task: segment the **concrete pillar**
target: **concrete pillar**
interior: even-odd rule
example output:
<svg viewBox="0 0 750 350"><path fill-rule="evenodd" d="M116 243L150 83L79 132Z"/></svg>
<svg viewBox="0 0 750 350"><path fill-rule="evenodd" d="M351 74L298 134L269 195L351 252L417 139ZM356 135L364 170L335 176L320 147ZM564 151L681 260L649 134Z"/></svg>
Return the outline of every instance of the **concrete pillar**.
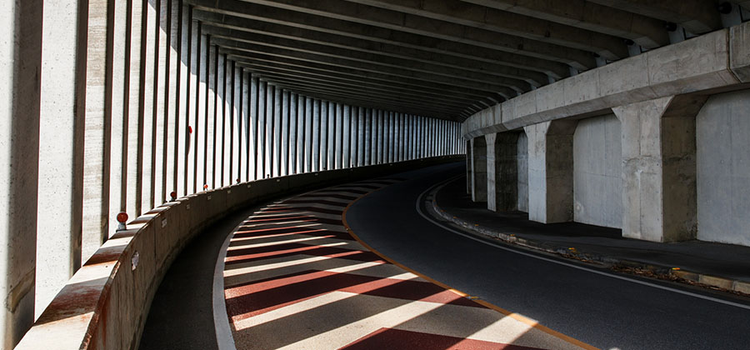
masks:
<svg viewBox="0 0 750 350"><path fill-rule="evenodd" d="M328 127L327 154L328 152L327 160L327 164L326 169L331 170L335 168L335 151L336 129L335 127L336 123L336 105L332 102L328 102Z"/></svg>
<svg viewBox="0 0 750 350"><path fill-rule="evenodd" d="M299 173L305 173L305 165L304 163L305 155L305 96L298 95L297 108L297 130L298 128L297 140L298 150L296 159Z"/></svg>
<svg viewBox="0 0 750 350"><path fill-rule="evenodd" d="M377 145L376 149L377 153L376 157L377 161L377 164L381 164L384 162L384 158L385 140L384 142L385 125L384 114L382 110L378 110L377 113L376 124L377 122Z"/></svg>
<svg viewBox="0 0 750 350"><path fill-rule="evenodd" d="M336 111L335 134L334 132L335 138L334 150L335 156L335 165L334 169L341 169L342 165L342 148L343 128L342 124L343 118L343 105L336 103Z"/></svg>
<svg viewBox="0 0 750 350"><path fill-rule="evenodd" d="M273 115L274 121L273 134L274 138L273 157L273 163L272 176L277 177L281 175L282 149L282 121L281 117L282 107L282 89L279 87L275 87L274 96L274 110Z"/></svg>
<svg viewBox="0 0 750 350"><path fill-rule="evenodd" d="M177 141L178 148L175 153L176 161L177 192L180 197L188 194L188 179L187 164L190 147L190 128L188 116L189 104L189 87L190 47L189 43L190 33L190 18L189 7L181 4L176 4L178 28L177 41L179 57L177 68L178 90L176 115ZM135 187L131 181L131 172L135 173L135 167L130 165L130 159L134 157L132 151L127 148L124 156L126 160L127 179L125 187L127 191L126 201L129 205L132 201L131 189ZM129 62L130 76L126 78L126 93L133 102L132 92L128 92L127 87L134 84L135 80L130 77L139 76L132 71L133 64ZM125 113L125 118L130 119L130 123L134 124L133 120L134 116L132 106L128 107L127 101L125 106L129 109L131 114ZM131 139L128 130L134 130L126 124L125 139ZM126 61L132 60L133 54L126 54ZM133 212L129 207L127 213L133 216ZM126 51L131 50L131 45L127 45ZM129 40L135 35L131 33ZM135 3L131 6L135 7Z"/></svg>
<svg viewBox="0 0 750 350"><path fill-rule="evenodd" d="M158 0L155 6L157 11L156 16L155 36L156 40L156 77L154 101L155 106L154 113L153 157L154 161L154 168L153 191L155 200L153 205L157 206L162 204L167 201L166 180L166 159L165 155L167 148L167 124L168 120L167 89L169 69L168 55L167 54L168 48L167 31L169 27L167 20L168 8L168 0ZM99 245L97 245L91 253L93 255Z"/></svg>
<svg viewBox="0 0 750 350"><path fill-rule="evenodd" d="M281 136L282 140L281 159L281 171L280 175L285 176L291 173L290 168L289 150L290 140L289 134L290 128L290 92L285 90L284 89L282 99L282 129Z"/></svg>
<svg viewBox="0 0 750 350"><path fill-rule="evenodd" d="M329 102L325 101L321 101L320 112L320 121L319 125L320 133L320 148L319 153L320 155L318 168L321 170L327 170L328 166L328 130L329 126L328 122L329 110Z"/></svg>
<svg viewBox="0 0 750 350"><path fill-rule="evenodd" d="M492 134L485 135L487 146L487 195L488 209L496 212L517 210L518 194L518 164L517 153L518 133L508 132Z"/></svg>
<svg viewBox="0 0 750 350"><path fill-rule="evenodd" d="M166 1L167 15L166 21L167 25L166 59L167 63L166 88L165 135L166 140L165 155L165 172L164 187L167 194L178 191L178 172L179 142L180 138L178 118L179 114L178 107L180 96L180 81L179 77L180 55L180 27L179 16L180 10L179 1ZM124 73L118 73L118 66L124 56L119 46L125 46L124 41L121 45L116 38L114 46L115 68L113 84L117 87L121 87L122 83L117 79L122 79ZM124 31L120 23L125 23L125 19L118 19L122 12L128 5L123 2L116 2L115 17L115 32ZM122 111L122 107L117 102L113 101L113 136L119 131L115 125L122 122L114 120L122 115L116 111ZM110 215L110 228L117 226L115 215ZM111 198L110 212L124 211L113 206L114 202ZM116 151L114 147L112 151L113 165L118 161ZM113 183L121 183L121 177L118 182L113 175L112 179ZM110 235L115 231L110 229ZM115 195L113 190L111 196ZM121 195L116 197L120 199Z"/></svg>
<svg viewBox="0 0 750 350"><path fill-rule="evenodd" d="M622 133L623 181L623 219L622 232L624 237L660 242L680 241L696 238L697 222L695 117L707 99L703 97L666 97L615 108L612 109L621 122Z"/></svg>
<svg viewBox="0 0 750 350"><path fill-rule="evenodd" d="M320 161L321 157L320 148L320 142L321 108L321 100L316 99L313 106L312 129L312 144L311 167L311 171L316 172L320 170Z"/></svg>
<svg viewBox="0 0 750 350"><path fill-rule="evenodd" d="M125 133L127 126L127 94L125 82L129 72L126 62L129 55L126 48L129 39L127 28L128 19L127 2L115 2L113 6L111 34L112 46L112 54L110 58L112 67L109 78L111 82L111 114L110 145L109 200L108 227L108 235L112 235L117 224L115 213L126 211L126 194L127 184L125 180L127 176L126 156L127 140ZM174 135L175 113L176 77L171 80L169 95L173 97L169 101L169 108L170 146L168 155L174 159L175 142ZM175 50L169 50L170 58L170 73L172 77L176 75L177 62ZM170 188L176 188L176 169L173 165L167 169ZM179 27L179 23L175 18L171 23L170 34L176 37L176 33ZM177 42L180 38L172 38L173 42ZM176 11L170 11L170 16L176 13ZM60 30L56 26L54 30Z"/></svg>
<svg viewBox="0 0 750 350"><path fill-rule="evenodd" d="M144 14L142 29L145 33L142 37L144 41L141 47L141 92L143 100L140 105L140 114L141 121L138 133L140 142L139 151L140 178L141 184L141 211L146 212L155 206L154 186L155 172L154 146L155 120L154 116L157 111L155 97L158 81L157 73L158 61L156 46L158 23L154 6L148 5L143 8ZM200 48L200 38L197 37L197 47Z"/></svg>
<svg viewBox="0 0 750 350"><path fill-rule="evenodd" d="M341 157L341 168L347 168L350 166L351 154L350 146L351 128L351 107L348 105L343 105L343 109L341 135L342 138L340 151Z"/></svg>
<svg viewBox="0 0 750 350"><path fill-rule="evenodd" d="M208 64L209 53L208 37L201 33L201 27L200 23L198 27L199 35L199 39L197 57L197 64L198 68L196 82L195 80L197 94L195 99L196 107L193 128L195 135L194 167L193 169L195 182L200 190L207 181L206 177L206 151L208 142L207 137L208 133L206 127L207 121L208 100L207 98L209 93L207 83L209 65Z"/></svg>
<svg viewBox="0 0 750 350"><path fill-rule="evenodd" d="M234 115L232 127L232 161L231 184L235 184L241 182L241 170L244 165L242 162L241 154L242 146L242 133L241 131L243 127L242 118L242 104L243 100L242 89L242 79L241 68L237 66L235 61L232 61L232 86L233 90L232 95L232 102L233 106L232 110Z"/></svg>
<svg viewBox="0 0 750 350"><path fill-rule="evenodd" d="M195 163L196 141L197 130L196 129L197 95L198 73L198 40L199 36L198 33L199 27L198 22L193 21L193 13L191 9L188 19L189 24L188 33L189 56L188 63L189 71L187 89L187 121L189 128L193 130L188 136L188 148L186 164L187 189L187 193L195 193L197 189L197 185L195 177ZM137 211L136 216L141 214L140 206ZM142 159L139 155L139 160ZM140 168L138 173L140 174Z"/></svg>
<svg viewBox="0 0 750 350"><path fill-rule="evenodd" d="M473 202L487 202L487 148L486 139L480 136L472 139L471 142L472 155L471 160L472 198Z"/></svg>
<svg viewBox="0 0 750 350"><path fill-rule="evenodd" d="M207 96L206 101L206 125L204 126L206 142L205 162L206 166L204 183L211 188L217 187L217 134L221 134L217 131L218 117L217 112L219 96L217 87L218 77L217 73L218 69L219 51L217 45L211 45L208 51L208 56L206 61L208 67L207 71L208 75L207 80L208 88L206 92Z"/></svg>
<svg viewBox="0 0 750 350"><path fill-rule="evenodd" d="M267 147L266 142L266 106L267 96L266 89L269 87L266 81L260 81L258 91L258 121L257 138L258 136L257 161L256 165L257 173L257 178L261 179L265 178L266 154Z"/></svg>
<svg viewBox="0 0 750 350"><path fill-rule="evenodd" d="M25 1L1 0L3 10L0 14L1 39L0 44L0 93L4 102L0 104L0 127L3 131L0 135L0 184L0 231L0 272L4 278L0 286L0 292L4 299L0 322L3 333L2 347L8 349L13 347L34 321L34 303L37 230L37 190L39 169L40 113L40 80L43 34L43 20L42 1ZM61 56L60 60L66 60L67 56ZM59 50L69 49L63 45Z"/></svg>
<svg viewBox="0 0 750 350"><path fill-rule="evenodd" d="M359 108L357 116L357 162L356 166L365 166L365 154L367 154L366 145L365 130L367 127L367 108Z"/></svg>
<svg viewBox="0 0 750 350"><path fill-rule="evenodd" d="M250 119L250 74L242 68L239 68L239 74L241 74L241 108L242 113L240 133L241 133L241 150L240 160L242 165L240 177L240 182L246 182L251 180L251 154Z"/></svg>
<svg viewBox="0 0 750 350"><path fill-rule="evenodd" d="M549 223L568 222L573 220L573 135L578 121L560 120L551 122L545 122L525 127L528 140L529 219L536 222Z"/></svg>
<svg viewBox="0 0 750 350"><path fill-rule="evenodd" d="M372 157L372 141L374 137L373 134L372 114L373 110L370 108L366 108L364 112L364 117L362 125L363 132L361 145L363 154L362 165L367 166L371 165Z"/></svg>
<svg viewBox="0 0 750 350"><path fill-rule="evenodd" d="M249 159L250 176L249 180L255 180L260 178L259 175L259 130L258 128L260 115L259 110L259 80L257 76L251 74L250 89L250 129L249 133L250 137L249 144L250 148Z"/></svg>
<svg viewBox="0 0 750 350"><path fill-rule="evenodd" d="M2 205L9 205L2 211L3 229L11 229L12 225L31 232L18 232L20 238L27 237L30 241L29 248L15 241L16 231L2 231L2 239L9 239L3 249L16 245L27 254L32 254L29 258L15 257L13 249L4 253L4 257L24 260L11 263L30 264L30 281L20 281L14 276L15 283L23 283L23 289L30 289L31 302L26 306L30 325L34 317L39 315L66 282L81 265L83 158L82 152L84 129L83 123L77 123L79 97L76 90L78 62L76 58L78 47L77 5L49 3L44 6L44 27L39 17L39 33L28 33L29 37L16 39L30 42L14 42L14 33L25 30L10 27L7 32L10 37L1 42L20 46L3 47L3 52L11 55L2 65L9 68L1 78L4 82L2 95L11 98L12 104L3 105L3 134L9 136L2 139L3 146L3 191L7 191ZM37 69L41 71L41 91L38 83L19 81L14 84L13 78L31 79L23 69ZM15 62L12 55L16 50L30 50L38 43L40 52L30 52L32 56L26 67L26 58ZM34 13L16 5L17 16L28 16ZM24 17L13 19L12 4L9 18L1 23L12 25ZM36 282L36 303L41 310L34 310L34 286ZM13 111L17 104L23 104L28 110ZM22 181L34 181L32 189L22 185ZM31 213L15 212L25 206ZM16 148L23 148L27 153L18 154ZM37 269L35 282L34 274L35 252ZM28 223L14 221L21 218L29 219ZM29 136L27 128L34 128L34 134ZM58 44L40 46L44 41ZM14 270L7 270L5 274L16 274ZM19 84L29 84L30 90ZM29 201L20 197L30 195ZM3 295L9 295L10 290L5 290ZM13 283L8 288L16 287Z"/></svg>
<svg viewBox="0 0 750 350"><path fill-rule="evenodd" d="M472 159L471 144L471 140L467 140L465 141L467 152L465 160L466 164L466 193L471 195L473 186L472 187L473 182Z"/></svg>
<svg viewBox="0 0 750 350"><path fill-rule="evenodd" d="M205 183L211 189L221 187L225 174L225 151L224 147L225 143L225 124L227 121L225 117L226 111L225 105L226 91L225 77L226 63L225 55L220 53L217 47L215 59L214 89L213 96L213 105L210 107L214 110L213 127L213 143L212 147L213 155L213 175L210 183L206 182L200 184L201 191Z"/></svg>
<svg viewBox="0 0 750 350"><path fill-rule="evenodd" d="M313 117L313 105L314 99L307 97L305 103L305 140L304 145L305 153L304 151L305 172L312 172L312 151Z"/></svg>
<svg viewBox="0 0 750 350"><path fill-rule="evenodd" d="M234 79L234 62L228 59L227 55L222 55L224 68L222 73L224 93L221 97L221 101L223 105L223 138L224 142L223 147L223 169L221 187L231 185L234 181L233 175L236 159L233 158L234 152L234 119L236 112L234 108L235 102Z"/></svg>
<svg viewBox="0 0 750 350"><path fill-rule="evenodd" d="M289 140L290 174L295 174L299 173L297 163L298 165L298 118L297 114L298 96L296 93L290 93L289 108L289 117L290 123Z"/></svg>
<svg viewBox="0 0 750 350"><path fill-rule="evenodd" d="M265 117L265 150L264 178L273 176L274 160L274 114L275 102L274 100L276 87L268 83L266 90L265 104L266 108Z"/></svg>

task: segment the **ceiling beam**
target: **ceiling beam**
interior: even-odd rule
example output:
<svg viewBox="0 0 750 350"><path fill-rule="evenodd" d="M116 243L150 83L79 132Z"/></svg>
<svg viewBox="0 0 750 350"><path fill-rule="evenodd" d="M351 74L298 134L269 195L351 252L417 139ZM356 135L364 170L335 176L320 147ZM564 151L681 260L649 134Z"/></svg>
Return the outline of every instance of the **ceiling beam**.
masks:
<svg viewBox="0 0 750 350"><path fill-rule="evenodd" d="M657 1L649 0L589 0L595 3L612 7L669 22L680 24L687 30L695 34L701 34L716 30L722 27L719 13L716 7L716 2L708 0L662 0Z"/></svg>

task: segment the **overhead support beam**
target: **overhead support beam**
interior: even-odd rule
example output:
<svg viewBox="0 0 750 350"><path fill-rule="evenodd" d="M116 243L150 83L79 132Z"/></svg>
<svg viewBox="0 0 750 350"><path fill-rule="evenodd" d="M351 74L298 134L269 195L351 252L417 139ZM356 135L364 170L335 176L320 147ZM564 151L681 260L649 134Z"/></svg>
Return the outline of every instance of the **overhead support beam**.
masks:
<svg viewBox="0 0 750 350"><path fill-rule="evenodd" d="M207 23L216 28L234 29L235 33L242 32L265 35L276 38L292 38L299 41L359 51L372 54L387 55L388 57L405 59L453 68L459 68L479 73L489 74L509 78L523 80L535 87L548 84L547 75L540 72L504 65L500 62L491 62L437 52L369 40L359 39L346 36L305 29L265 22L248 20L243 18L201 11L197 11L194 17Z"/></svg>
<svg viewBox="0 0 750 350"><path fill-rule="evenodd" d="M416 93L422 94L427 91L429 96L444 96L448 95L447 100L455 100L457 95L464 99L463 104L468 105L477 106L481 103L483 105L492 105L498 103L488 97L483 97L464 90L458 90L453 87L445 87L439 84L425 84L421 86L415 85L408 81L393 81L389 84L388 80L376 78L362 78L341 68L342 72L338 72L328 69L311 68L298 65L293 62L276 62L272 60L256 57L252 57L240 55L229 55L230 59L240 62L243 67L268 71L279 71L299 75L299 73L321 76L342 81L360 83L368 83L372 85L391 87L396 94L401 90L412 91ZM480 106L480 110L484 108Z"/></svg>
<svg viewBox="0 0 750 350"><path fill-rule="evenodd" d="M238 63L238 66L246 67L256 73L271 77L288 78L293 78L309 82L339 87L343 89L356 88L361 89L365 88L376 94L391 96L397 96L402 95L416 97L429 100L438 100L443 105L459 107L464 108L466 105L475 104L476 101L466 100L458 100L446 95L433 94L405 89L395 89L391 87L381 86L353 81L343 81L336 79L312 76L293 72L285 72L281 70L245 63ZM485 108L483 104L478 110Z"/></svg>
<svg viewBox="0 0 750 350"><path fill-rule="evenodd" d="M335 71L340 70L349 72L367 78L373 78L385 81L395 81L417 86L433 86L456 87L481 97L497 94L506 99L515 95L515 91L509 88L496 85L455 80L443 77L411 72L397 69L383 69L376 70L366 65L360 65L344 60L336 60L332 59L327 62L314 55L304 54L298 54L276 50L250 49L246 47L240 48L222 48L223 53L252 58L261 58L269 61L288 62L305 66L316 67Z"/></svg>
<svg viewBox="0 0 750 350"><path fill-rule="evenodd" d="M419 16L352 3L343 2L335 0L321 0L302 2L291 0L253 0L248 2L326 17L348 21L446 40L463 42L482 47L530 56L565 63L579 70L585 70L597 67L595 59L588 51L550 44L511 35L498 35L494 32L488 30L465 26ZM236 6L246 4L237 0L223 0L222 6L232 7L232 10L238 10ZM203 2L208 0L192 0Z"/></svg>
<svg viewBox="0 0 750 350"><path fill-rule="evenodd" d="M631 40L644 48L651 49L669 44L669 37L663 21L638 14L602 5L586 0L571 0L562 2L542 2L534 0L462 0L462 1L509 12L521 14L611 35L617 37Z"/></svg>
<svg viewBox="0 0 750 350"><path fill-rule="evenodd" d="M662 20L682 25L687 30L695 34L701 34L713 31L721 28L721 24L720 15L716 7L716 1L696 0L661 0L657 1L649 0L589 0L595 3Z"/></svg>
<svg viewBox="0 0 750 350"><path fill-rule="evenodd" d="M531 86L525 81L498 76L486 73L482 74L467 70L448 67L379 55L374 55L357 51L303 42L296 40L270 37L265 35L242 32L209 26L206 30L212 35L216 42L226 47L249 48L268 47L285 51L297 51L301 53L309 53L323 57L356 62L375 68L379 66L389 68L442 76L452 79L463 80L509 87L518 92L523 92L531 90Z"/></svg>
<svg viewBox="0 0 750 350"><path fill-rule="evenodd" d="M595 52L606 59L615 60L628 57L628 50L623 40L613 36L547 20L472 4L458 0L433 0L413 1L391 0L346 0L352 2L429 18L510 35L587 51ZM554 7L554 4L548 4L547 7Z"/></svg>
<svg viewBox="0 0 750 350"><path fill-rule="evenodd" d="M448 54L460 57L505 65L512 67L545 73L556 79L561 79L570 75L569 66L563 63L469 44L465 42L447 41L432 37L351 22L318 16L310 14L231 0L222 1L217 5L215 1L205 0L188 0L197 6L198 12L210 12L221 15L228 15L263 22L269 22L282 25L340 35L358 39L379 42L444 54Z"/></svg>

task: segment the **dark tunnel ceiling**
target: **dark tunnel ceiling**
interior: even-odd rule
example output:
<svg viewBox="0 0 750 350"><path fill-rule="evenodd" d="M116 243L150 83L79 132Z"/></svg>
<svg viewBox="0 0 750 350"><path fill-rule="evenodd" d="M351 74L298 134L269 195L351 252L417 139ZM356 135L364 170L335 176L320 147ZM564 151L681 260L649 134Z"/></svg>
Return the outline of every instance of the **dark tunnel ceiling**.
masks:
<svg viewBox="0 0 750 350"><path fill-rule="evenodd" d="M284 88L317 98L406 113L461 121L478 111L519 94L571 75L571 68L578 72L630 56L629 52L652 49L669 44L668 24L681 25L688 33L701 34L722 28L717 2L704 0L313 0L187 0L194 8L193 19L201 22L200 28L225 55L264 79ZM750 7L750 0L733 0L745 8Z"/></svg>

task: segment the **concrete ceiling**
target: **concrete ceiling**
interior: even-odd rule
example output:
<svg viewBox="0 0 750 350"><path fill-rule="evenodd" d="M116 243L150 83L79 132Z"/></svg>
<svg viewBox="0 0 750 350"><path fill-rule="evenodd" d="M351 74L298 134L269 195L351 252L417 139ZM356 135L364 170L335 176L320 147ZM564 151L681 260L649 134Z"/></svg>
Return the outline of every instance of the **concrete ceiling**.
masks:
<svg viewBox="0 0 750 350"><path fill-rule="evenodd" d="M194 6L193 18L201 22L200 28L223 53L262 78L284 88L318 98L407 113L462 121L475 112L535 88L586 70L670 43L669 23L696 35L722 28L718 1L704 0L314 0L186 0ZM732 0L735 6L750 7L750 0Z"/></svg>

